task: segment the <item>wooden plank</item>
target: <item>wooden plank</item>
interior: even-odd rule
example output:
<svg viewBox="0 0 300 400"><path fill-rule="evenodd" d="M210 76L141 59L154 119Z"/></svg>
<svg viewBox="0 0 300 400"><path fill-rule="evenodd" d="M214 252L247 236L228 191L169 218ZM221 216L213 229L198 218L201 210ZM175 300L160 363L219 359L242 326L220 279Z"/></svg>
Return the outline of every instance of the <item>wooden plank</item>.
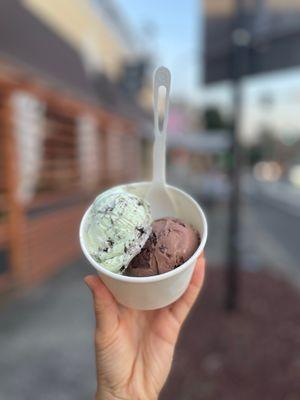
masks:
<svg viewBox="0 0 300 400"><path fill-rule="evenodd" d="M8 241L8 225L7 221L4 220L0 220L0 248L2 248L7 245Z"/></svg>
<svg viewBox="0 0 300 400"><path fill-rule="evenodd" d="M10 98L8 95L6 113L4 117L6 123L3 132L4 155L5 165L5 175L7 179L6 185L7 189L8 219L8 224L9 254L11 270L11 273L17 281L22 281L25 275L26 265L24 265L24 261L26 252L26 248L24 242L24 234L26 226L26 219L23 207L17 200L16 195L17 185L18 179L16 166L17 162L15 143L12 131L14 129L12 124L10 104Z"/></svg>

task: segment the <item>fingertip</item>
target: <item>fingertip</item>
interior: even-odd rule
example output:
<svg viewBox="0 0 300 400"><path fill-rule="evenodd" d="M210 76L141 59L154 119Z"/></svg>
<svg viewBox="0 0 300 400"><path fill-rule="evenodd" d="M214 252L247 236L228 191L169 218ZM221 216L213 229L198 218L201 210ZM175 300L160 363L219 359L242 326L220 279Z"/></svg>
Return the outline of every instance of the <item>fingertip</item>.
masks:
<svg viewBox="0 0 300 400"><path fill-rule="evenodd" d="M91 291L93 295L97 296L100 292L102 292L107 288L104 288L104 285L99 277L95 275L89 275L84 278L84 281Z"/></svg>
<svg viewBox="0 0 300 400"><path fill-rule="evenodd" d="M201 268L205 268L206 262L206 260L204 254L201 254L198 259L197 262L196 267L200 269Z"/></svg>
<svg viewBox="0 0 300 400"><path fill-rule="evenodd" d="M83 280L84 280L85 284L89 287L90 287L90 282L93 277L92 275L87 275L89 276L85 276Z"/></svg>
<svg viewBox="0 0 300 400"><path fill-rule="evenodd" d="M196 284L194 285L199 286L204 278L205 272L205 259L203 258L199 258L194 270L193 278L191 283Z"/></svg>
<svg viewBox="0 0 300 400"><path fill-rule="evenodd" d="M87 285L91 291L94 298L95 302L100 302L104 304L111 303L115 302L114 298L112 294L103 282L99 276L95 275L89 275L84 278L84 281Z"/></svg>
<svg viewBox="0 0 300 400"><path fill-rule="evenodd" d="M111 331L111 327L116 325L117 321L116 317L118 314L118 309L117 304L113 296L109 290L102 281L99 276L95 275L89 275L84 277L84 281L89 288L91 292L93 300L94 308L96 323L96 327L98 330L110 332Z"/></svg>
<svg viewBox="0 0 300 400"><path fill-rule="evenodd" d="M86 284L89 288L89 289L93 290L94 286L95 286L95 282L94 281L96 277L92 275L89 275L84 278L85 285Z"/></svg>

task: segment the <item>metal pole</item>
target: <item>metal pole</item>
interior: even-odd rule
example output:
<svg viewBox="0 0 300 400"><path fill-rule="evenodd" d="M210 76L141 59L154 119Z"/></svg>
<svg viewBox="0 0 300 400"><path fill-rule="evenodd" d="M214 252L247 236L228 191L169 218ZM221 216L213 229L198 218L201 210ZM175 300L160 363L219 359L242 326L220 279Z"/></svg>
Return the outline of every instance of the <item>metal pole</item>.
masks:
<svg viewBox="0 0 300 400"><path fill-rule="evenodd" d="M246 74L248 61L248 53L247 49L250 39L250 35L243 27L243 2L237 1L237 12L236 27L233 33L232 41L233 43L232 69L233 81L233 112L234 124L232 132L232 137L231 160L229 171L231 186L231 194L229 204L228 246L226 277L226 291L225 306L228 311L234 310L238 307L240 257L239 253L240 231L240 174L242 165L241 160L240 134L242 118L243 101L242 78Z"/></svg>
<svg viewBox="0 0 300 400"><path fill-rule="evenodd" d="M238 138L239 134L240 118L240 114L242 106L242 85L240 80L234 82L233 94L234 118L234 125L232 133L231 161L229 175L230 175L231 189L231 194L229 204L229 215L228 238L227 271L226 269L226 294L225 305L227 310L233 310L237 308L239 287L239 271L240 267L239 246L240 228L239 230L240 220L240 151L240 147Z"/></svg>

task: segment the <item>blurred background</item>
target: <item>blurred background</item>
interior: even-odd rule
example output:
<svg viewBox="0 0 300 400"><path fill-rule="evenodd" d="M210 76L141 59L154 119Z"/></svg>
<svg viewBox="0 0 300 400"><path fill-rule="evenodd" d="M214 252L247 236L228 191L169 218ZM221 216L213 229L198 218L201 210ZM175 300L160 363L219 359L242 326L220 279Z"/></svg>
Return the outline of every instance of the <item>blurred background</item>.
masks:
<svg viewBox="0 0 300 400"><path fill-rule="evenodd" d="M0 389L0 400L92 399L95 388L93 341L93 317L90 296L81 279L93 270L79 254L78 227L83 212L96 195L107 187L124 182L151 179L152 121L152 72L157 65L166 65L172 72L172 93L168 135L168 181L192 194L206 210L209 226L209 238L206 252L208 271L204 289L181 335L171 376L160 398L166 400L254 400L300 400L300 43L300 0L201 0L143 2L135 0L0 0Z"/></svg>

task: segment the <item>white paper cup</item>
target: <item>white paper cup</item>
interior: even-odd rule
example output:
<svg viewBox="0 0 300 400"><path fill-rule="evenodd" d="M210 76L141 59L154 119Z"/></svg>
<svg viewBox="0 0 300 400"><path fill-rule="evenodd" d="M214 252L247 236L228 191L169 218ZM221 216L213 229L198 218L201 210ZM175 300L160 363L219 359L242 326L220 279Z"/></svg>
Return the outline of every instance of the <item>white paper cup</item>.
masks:
<svg viewBox="0 0 300 400"><path fill-rule="evenodd" d="M147 277L130 277L113 273L104 268L91 257L86 248L83 234L85 226L86 218L90 208L86 212L83 217L81 222L79 235L81 248L88 261L95 267L100 277L119 303L125 306L136 309L145 310L157 309L169 305L175 301L184 293L188 286L194 270L197 259L202 252L205 246L207 238L207 222L203 211L196 201L186 193L175 187L168 185L168 188L175 202L177 210L177 217L188 223L192 224L200 233L201 241L198 248L190 259L180 266L173 270L164 274ZM121 189L137 195L141 197L145 196L150 184L149 182L142 182L124 185L113 189Z"/></svg>

